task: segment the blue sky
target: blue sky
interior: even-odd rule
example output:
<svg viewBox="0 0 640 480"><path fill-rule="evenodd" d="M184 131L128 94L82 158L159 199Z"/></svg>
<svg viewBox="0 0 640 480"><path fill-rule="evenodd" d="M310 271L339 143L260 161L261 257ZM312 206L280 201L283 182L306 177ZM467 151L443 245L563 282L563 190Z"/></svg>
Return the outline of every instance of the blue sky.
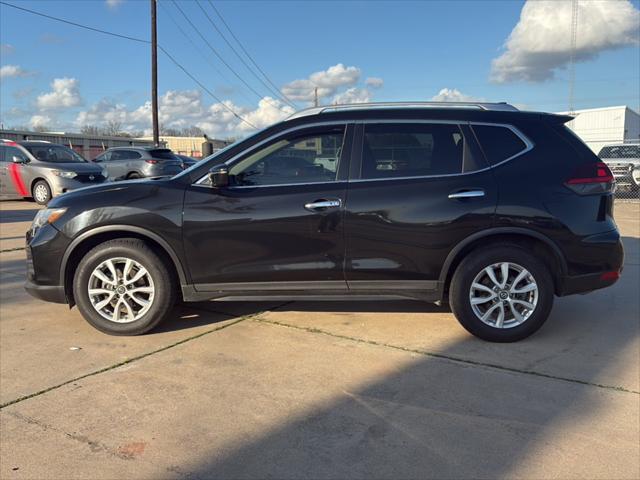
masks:
<svg viewBox="0 0 640 480"><path fill-rule="evenodd" d="M482 99L492 101L507 101L533 109L560 112L568 107L568 60L570 2L559 2L525 6L522 1L376 2L280 2L266 1L213 1L239 40L269 77L299 108L308 105L315 85L320 87L321 102L376 100ZM0 37L3 74L0 96L1 121L6 126L43 124L54 129L76 130L83 124L100 124L112 118L131 130L148 130L149 70L149 47L41 18L0 5ZM575 92L575 108L626 104L637 110L640 102L639 2L585 2L580 2ZM159 0L158 13L159 43L229 107L260 127L287 115L291 109L277 99L260 100L225 67L186 22L171 0ZM250 128L234 120L230 114L160 53L159 78L163 125L178 127L197 124L213 135L242 134ZM94 27L136 37L149 39L149 2L145 0L35 1L7 0L20 6ZM194 1L179 1L179 5L224 59L263 97L270 93L245 67L217 33ZM204 0L200 4L240 52L209 4ZM190 35L198 50L177 30L174 20Z"/></svg>

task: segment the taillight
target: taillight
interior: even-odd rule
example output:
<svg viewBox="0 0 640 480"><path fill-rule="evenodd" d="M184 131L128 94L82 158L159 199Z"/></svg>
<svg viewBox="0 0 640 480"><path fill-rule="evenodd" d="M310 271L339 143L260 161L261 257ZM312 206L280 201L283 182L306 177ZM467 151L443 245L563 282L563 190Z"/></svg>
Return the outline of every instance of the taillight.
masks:
<svg viewBox="0 0 640 480"><path fill-rule="evenodd" d="M156 164L160 163L160 161L155 159L146 159L145 162L151 164Z"/></svg>
<svg viewBox="0 0 640 480"><path fill-rule="evenodd" d="M608 166L602 162L595 162L581 165L565 183L566 186L575 192L582 195L606 193L612 191L614 187L614 178L612 173Z"/></svg>

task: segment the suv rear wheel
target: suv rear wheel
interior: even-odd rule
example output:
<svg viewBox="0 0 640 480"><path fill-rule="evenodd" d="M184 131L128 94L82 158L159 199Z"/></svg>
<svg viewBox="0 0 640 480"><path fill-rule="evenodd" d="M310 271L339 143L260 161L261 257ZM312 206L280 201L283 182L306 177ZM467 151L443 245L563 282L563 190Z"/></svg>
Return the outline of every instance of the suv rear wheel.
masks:
<svg viewBox="0 0 640 480"><path fill-rule="evenodd" d="M79 309L85 319L96 328L106 333L114 335L137 335L149 331L169 315L176 300L176 281L169 266L144 242L138 239L129 238L112 240L99 245L87 253L81 261L74 277L73 293Z"/></svg>
<svg viewBox="0 0 640 480"><path fill-rule="evenodd" d="M527 337L539 329L547 319L553 304L554 289L552 279L545 264L518 245L495 246L476 250L463 259L453 275L449 293L449 300L453 312L464 328L474 335L485 340L496 342L513 342Z"/></svg>

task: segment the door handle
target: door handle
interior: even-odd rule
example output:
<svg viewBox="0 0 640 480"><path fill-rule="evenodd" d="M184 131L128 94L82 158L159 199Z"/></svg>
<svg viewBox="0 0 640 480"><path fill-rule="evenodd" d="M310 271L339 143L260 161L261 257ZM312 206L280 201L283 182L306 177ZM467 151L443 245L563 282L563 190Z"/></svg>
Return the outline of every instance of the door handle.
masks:
<svg viewBox="0 0 640 480"><path fill-rule="evenodd" d="M448 196L449 199L460 199L471 198L484 197L486 192L482 189L475 189L473 190L464 190L451 193Z"/></svg>
<svg viewBox="0 0 640 480"><path fill-rule="evenodd" d="M338 208L341 206L341 199L333 199L331 200L319 200L304 204L304 208L310 211L318 211L327 209Z"/></svg>

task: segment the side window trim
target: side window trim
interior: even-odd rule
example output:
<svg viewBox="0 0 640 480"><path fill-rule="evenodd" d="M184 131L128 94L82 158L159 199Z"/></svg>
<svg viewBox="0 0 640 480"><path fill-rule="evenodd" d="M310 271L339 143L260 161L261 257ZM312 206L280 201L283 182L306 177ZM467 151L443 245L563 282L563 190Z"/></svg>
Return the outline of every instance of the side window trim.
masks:
<svg viewBox="0 0 640 480"><path fill-rule="evenodd" d="M338 168L336 180L331 181L306 182L285 184L263 185L236 185L228 187L230 189L241 189L268 188L290 186L312 185L329 184L333 185L347 182L348 170L348 166L350 162L353 131L355 122L351 121L329 121L297 126L272 135L253 145L249 148L240 152L221 164L230 167L247 156L256 152L265 145L286 137L293 133L297 133L304 134L305 131L310 131L316 129L336 127L344 127L344 133L343 143ZM191 184L194 186L212 188L208 183L208 174L206 174Z"/></svg>
<svg viewBox="0 0 640 480"><path fill-rule="evenodd" d="M523 133L516 127L510 124L506 124L489 122L468 122L474 134L474 139L482 151L482 145L473 129L473 125L506 128L516 135L525 145L526 148L513 155L490 166L489 168L494 168L520 156L525 154L534 148L534 143ZM488 163L490 159L486 159Z"/></svg>
<svg viewBox="0 0 640 480"><path fill-rule="evenodd" d="M356 134L357 144L354 142L354 151L357 151L357 156L352 156L352 167L349 182L371 182L403 180L434 178L441 178L470 175L493 169L522 155L532 150L535 145L529 138L516 127L510 124L491 122L444 120L396 119L367 119L356 121ZM466 129L462 126L470 126L477 125L502 127L509 129L525 143L526 147L525 149L498 163L491 165L484 157L484 153L482 159L488 166L474 171L457 173L414 176L366 179L360 178L360 173L362 162L362 153L364 145L364 125L372 123L395 123L393 124L406 123L439 124L454 124L459 126L464 135ZM469 140L479 147L479 143L474 132L474 138Z"/></svg>

